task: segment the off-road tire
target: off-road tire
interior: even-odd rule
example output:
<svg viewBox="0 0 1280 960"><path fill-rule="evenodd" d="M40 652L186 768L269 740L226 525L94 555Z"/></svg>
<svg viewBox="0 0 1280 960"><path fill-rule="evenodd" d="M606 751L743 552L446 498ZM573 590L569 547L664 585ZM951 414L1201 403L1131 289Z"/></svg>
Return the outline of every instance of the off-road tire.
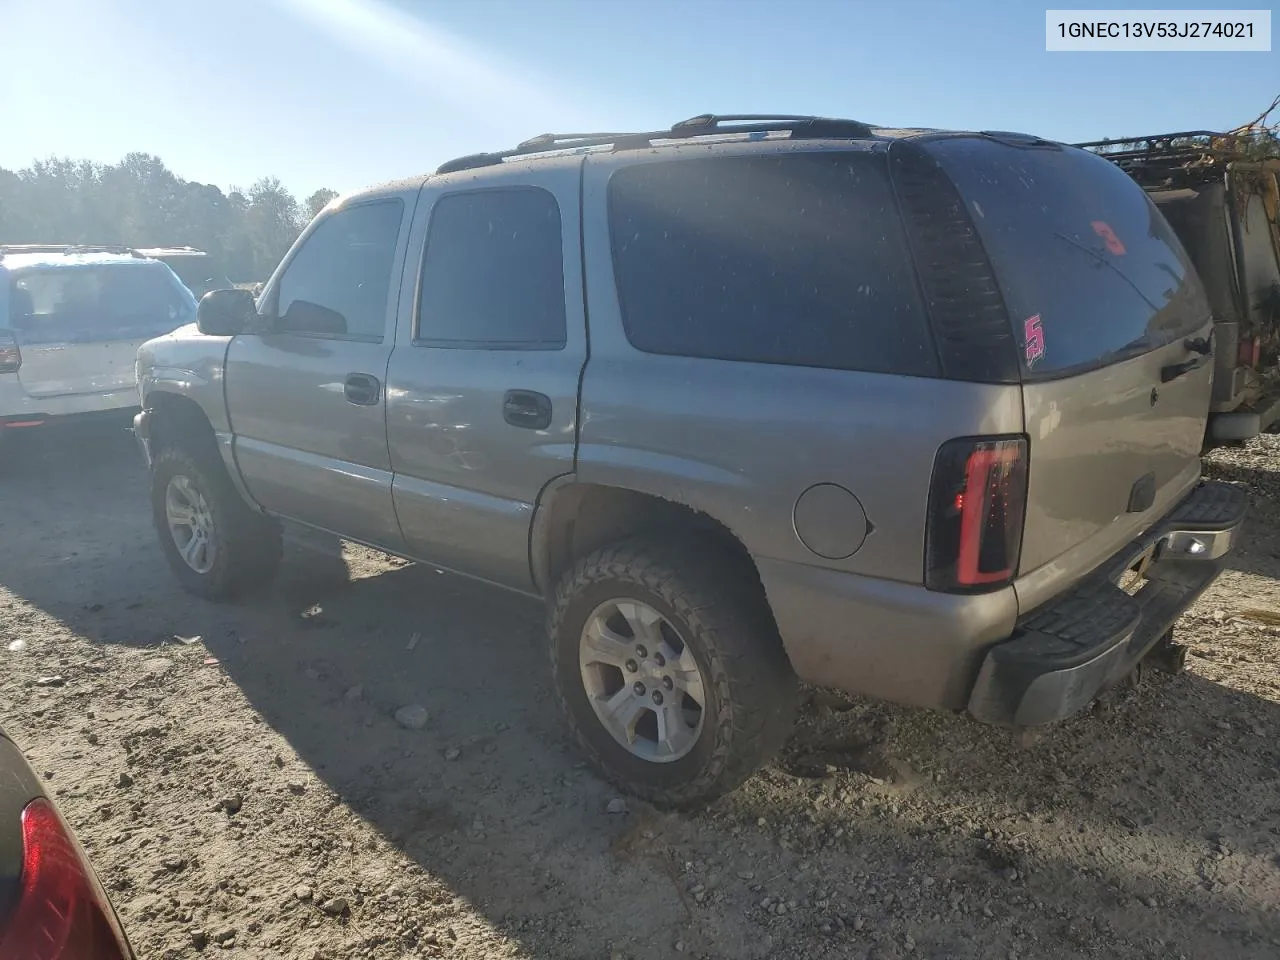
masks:
<svg viewBox="0 0 1280 960"><path fill-rule="evenodd" d="M757 577L748 562L726 551L681 541L629 540L602 548L580 559L562 577L550 604L548 628L555 689L568 721L584 751L603 775L625 791L666 810L701 806L736 788L780 750L792 729L799 700L798 682L787 659ZM580 675L579 646L586 620L600 604L621 597L649 604L666 618L693 652L708 692L699 739L687 756L662 764L637 757L615 741L594 713Z"/></svg>
<svg viewBox="0 0 1280 960"><path fill-rule="evenodd" d="M270 584L279 566L282 550L281 530L278 522L253 510L243 499L215 453L195 453L180 446L167 446L159 451L152 466L150 493L153 521L166 560L184 589L201 598L218 601L231 599ZM199 573L186 564L179 552L169 528L165 510L165 496L170 479L179 475L187 477L206 499L217 539L217 550L212 568L206 573Z"/></svg>

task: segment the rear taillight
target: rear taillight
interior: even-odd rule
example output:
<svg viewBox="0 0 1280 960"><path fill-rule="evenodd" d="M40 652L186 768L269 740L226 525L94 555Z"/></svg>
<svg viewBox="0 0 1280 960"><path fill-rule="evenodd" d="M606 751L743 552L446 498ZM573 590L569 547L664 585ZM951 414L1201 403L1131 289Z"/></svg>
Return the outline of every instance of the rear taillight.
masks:
<svg viewBox="0 0 1280 960"><path fill-rule="evenodd" d="M132 956L108 900L73 836L48 800L35 799L22 812L23 857L20 900L0 934L0 957L27 960L127 960Z"/></svg>
<svg viewBox="0 0 1280 960"><path fill-rule="evenodd" d="M12 333L6 330L0 330L0 374L18 372L22 362L21 353L15 337Z"/></svg>
<svg viewBox="0 0 1280 960"><path fill-rule="evenodd" d="M1024 437L963 439L949 441L940 448L935 463L930 495L926 547L926 587L935 590L953 592L978 592L997 588L1010 582L1017 571L1026 505L1028 444Z"/></svg>
<svg viewBox="0 0 1280 960"><path fill-rule="evenodd" d="M1261 357L1261 343L1260 338L1255 337L1240 341L1238 352L1238 365L1253 368L1258 367Z"/></svg>

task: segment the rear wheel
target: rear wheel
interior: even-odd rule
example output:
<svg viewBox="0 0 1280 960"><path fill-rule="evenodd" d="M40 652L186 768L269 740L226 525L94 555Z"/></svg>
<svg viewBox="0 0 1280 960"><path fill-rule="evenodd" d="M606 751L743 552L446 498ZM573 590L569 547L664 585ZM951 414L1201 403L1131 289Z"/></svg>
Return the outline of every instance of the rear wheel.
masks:
<svg viewBox="0 0 1280 960"><path fill-rule="evenodd" d="M151 496L153 519L164 556L183 587L194 595L213 600L228 599L272 580L281 556L281 537L278 523L252 510L234 487L222 464L178 447L168 447L158 454L151 473Z"/></svg>
<svg viewBox="0 0 1280 960"><path fill-rule="evenodd" d="M565 713L582 746L602 773L625 790L663 807L687 807L707 802L735 788L780 749L792 727L799 689L757 584L748 579L736 558L695 546L637 541L607 547L583 558L561 579L550 617L551 654L556 685Z"/></svg>

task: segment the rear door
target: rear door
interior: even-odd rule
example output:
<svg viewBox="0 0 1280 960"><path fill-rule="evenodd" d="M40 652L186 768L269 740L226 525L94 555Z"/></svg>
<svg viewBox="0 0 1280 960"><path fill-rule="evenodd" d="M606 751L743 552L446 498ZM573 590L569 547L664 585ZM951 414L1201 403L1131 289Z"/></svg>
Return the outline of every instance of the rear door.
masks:
<svg viewBox="0 0 1280 960"><path fill-rule="evenodd" d="M521 171L519 184L497 184L480 190L466 175L424 187L415 237L425 233L425 255L415 267L419 281L412 323L402 325L388 372L388 436L393 469L395 507L410 555L520 590L532 590L529 556L530 527L537 498L550 480L573 470L578 422L578 385L587 354L579 232L580 158L534 161Z"/></svg>
<svg viewBox="0 0 1280 960"><path fill-rule="evenodd" d="M1030 472L1021 575L1042 569L1041 585L1087 571L1157 519L1196 482L1211 388L1212 364L1205 354L1211 329L1210 311L1199 281L1179 241L1142 189L1111 163L1080 150L1042 142L971 136L936 140L928 147L957 185L993 265L1014 328L1022 370L1025 421L1030 443ZM1020 595L1024 608L1040 598Z"/></svg>
<svg viewBox="0 0 1280 960"><path fill-rule="evenodd" d="M135 389L135 357L140 344L194 320L195 302L190 293L162 263L145 261L39 267L16 273L9 292L12 325L23 357L17 376L25 392L34 399L80 394L104 394Z"/></svg>

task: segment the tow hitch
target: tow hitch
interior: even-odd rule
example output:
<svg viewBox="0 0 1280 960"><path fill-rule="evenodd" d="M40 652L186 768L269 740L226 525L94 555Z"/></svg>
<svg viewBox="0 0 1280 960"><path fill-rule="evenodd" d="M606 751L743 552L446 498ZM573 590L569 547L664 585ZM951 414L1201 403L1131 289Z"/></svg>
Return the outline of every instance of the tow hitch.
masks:
<svg viewBox="0 0 1280 960"><path fill-rule="evenodd" d="M1172 641L1173 633L1172 629L1166 632L1141 662L1163 672L1174 675L1181 673L1185 670L1187 654L1187 646Z"/></svg>

